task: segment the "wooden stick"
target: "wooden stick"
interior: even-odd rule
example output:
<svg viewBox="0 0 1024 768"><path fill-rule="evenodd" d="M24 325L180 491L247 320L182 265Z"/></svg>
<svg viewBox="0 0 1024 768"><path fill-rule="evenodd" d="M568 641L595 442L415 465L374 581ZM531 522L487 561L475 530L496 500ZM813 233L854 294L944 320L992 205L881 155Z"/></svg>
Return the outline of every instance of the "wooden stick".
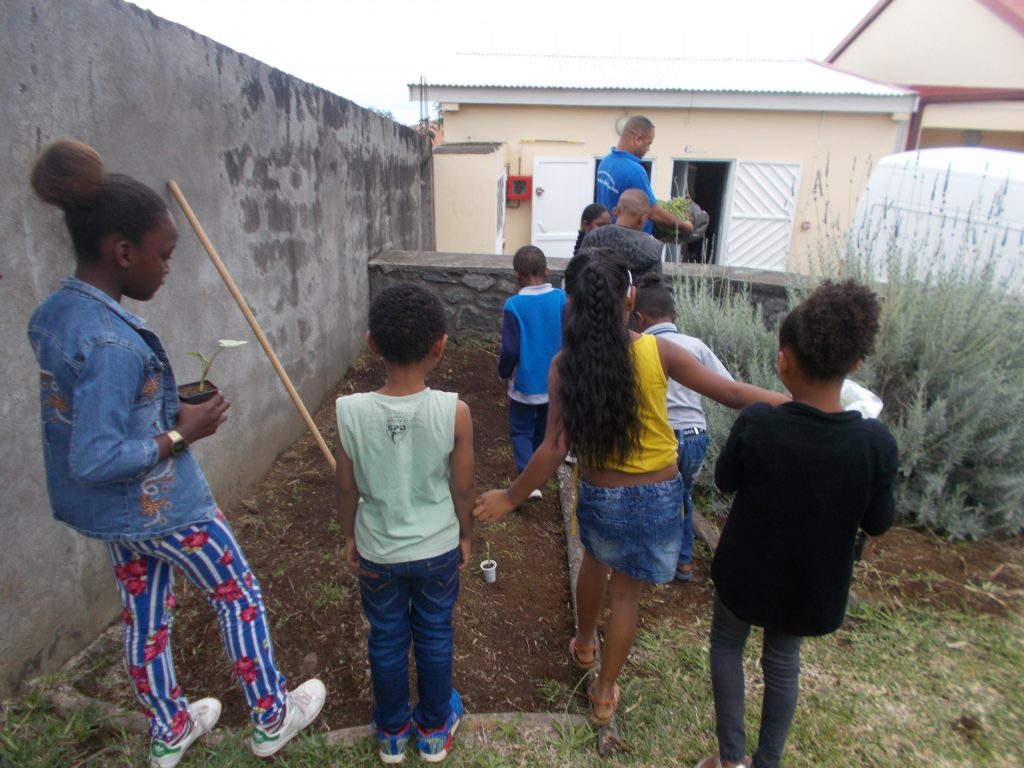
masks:
<svg viewBox="0 0 1024 768"><path fill-rule="evenodd" d="M168 188L178 203L253 331L303 419L333 471L336 470L336 462L327 445L287 374L270 345L258 322L206 234L180 189L173 180L168 180Z"/></svg>

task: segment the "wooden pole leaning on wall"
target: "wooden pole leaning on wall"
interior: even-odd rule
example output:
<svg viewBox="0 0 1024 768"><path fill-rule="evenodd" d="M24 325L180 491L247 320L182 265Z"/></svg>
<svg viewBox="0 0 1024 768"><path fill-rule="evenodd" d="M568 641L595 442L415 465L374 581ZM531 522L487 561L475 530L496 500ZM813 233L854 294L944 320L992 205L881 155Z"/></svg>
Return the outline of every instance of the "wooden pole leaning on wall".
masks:
<svg viewBox="0 0 1024 768"><path fill-rule="evenodd" d="M214 265L242 312L304 421L332 470L336 470L336 462L325 441L276 355L251 310L203 229L176 182L168 180L168 188L178 203Z"/></svg>

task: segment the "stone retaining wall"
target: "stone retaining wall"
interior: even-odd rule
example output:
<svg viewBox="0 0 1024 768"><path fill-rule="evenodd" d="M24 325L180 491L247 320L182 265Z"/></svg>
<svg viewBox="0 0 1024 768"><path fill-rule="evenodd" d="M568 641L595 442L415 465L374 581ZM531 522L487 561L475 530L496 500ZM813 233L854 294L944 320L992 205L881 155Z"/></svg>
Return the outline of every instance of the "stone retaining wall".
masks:
<svg viewBox="0 0 1024 768"><path fill-rule="evenodd" d="M383 251L369 261L370 299L386 287L402 281L424 282L436 290L445 302L449 324L449 335L457 340L465 338L493 338L500 333L502 308L506 299L518 290L510 256L408 251ZM786 290L806 279L795 275L738 268L681 264L666 264L666 275L708 276L723 290L749 290L752 303L761 307L766 324L772 328L779 322L787 307ZM560 286L567 259L548 259L548 265L552 283Z"/></svg>

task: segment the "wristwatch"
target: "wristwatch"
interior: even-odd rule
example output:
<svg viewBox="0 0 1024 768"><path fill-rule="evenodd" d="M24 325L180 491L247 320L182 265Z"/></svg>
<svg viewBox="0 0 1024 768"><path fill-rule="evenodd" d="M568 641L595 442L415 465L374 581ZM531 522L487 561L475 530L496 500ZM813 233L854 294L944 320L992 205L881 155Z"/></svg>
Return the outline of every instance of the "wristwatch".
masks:
<svg viewBox="0 0 1024 768"><path fill-rule="evenodd" d="M186 444L184 439L178 431L170 430L166 433L171 442L171 455L176 456L182 453L186 449Z"/></svg>

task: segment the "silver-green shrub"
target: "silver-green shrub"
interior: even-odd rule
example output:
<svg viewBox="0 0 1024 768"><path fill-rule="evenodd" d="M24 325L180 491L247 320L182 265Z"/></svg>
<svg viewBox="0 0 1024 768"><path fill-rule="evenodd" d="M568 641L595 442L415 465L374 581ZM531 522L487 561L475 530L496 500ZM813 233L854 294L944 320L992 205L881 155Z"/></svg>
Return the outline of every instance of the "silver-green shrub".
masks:
<svg viewBox="0 0 1024 768"><path fill-rule="evenodd" d="M888 259L888 281L875 286L884 303L875 354L867 360L861 377L886 403L882 416L900 445L900 481L897 487L897 503L900 516L913 519L953 538L978 538L990 534L1019 532L1024 524L1024 357L1024 305L1020 296L1007 292L990 264L962 261L958 267L947 271L923 269L910 258L892 249ZM847 272L870 273L851 247L846 256Z"/></svg>
<svg viewBox="0 0 1024 768"><path fill-rule="evenodd" d="M783 390L775 372L777 342L774 334L767 330L760 307L752 305L748 289L739 289L729 292L707 274L695 277L688 276L674 283L678 328L685 334L697 337L710 347L736 379L779 391ZM703 404L708 425L709 447L703 467L697 479L698 485L714 490L713 475L714 463L736 417L736 411L703 397ZM718 494L710 494L716 511L726 511L727 507Z"/></svg>
<svg viewBox="0 0 1024 768"><path fill-rule="evenodd" d="M900 473L896 490L897 513L902 519L916 521L955 539L1021 531L1024 521L1024 302L993 278L994 271L984 264L963 266L946 272L924 270L898 252L889 252L886 282L874 284L882 300L881 326L875 352L852 378L880 395L885 405L881 418L894 434L900 449ZM710 278L684 278L676 284L678 320L682 330L705 341L738 378L778 390L780 386L774 371L777 337L765 329L759 312L751 307L748 295L740 292L719 300ZM833 241L821 253L826 276L868 279L877 272L844 243ZM711 486L714 460L736 414L705 399L711 444L700 484ZM794 291L792 305L801 297Z"/></svg>

